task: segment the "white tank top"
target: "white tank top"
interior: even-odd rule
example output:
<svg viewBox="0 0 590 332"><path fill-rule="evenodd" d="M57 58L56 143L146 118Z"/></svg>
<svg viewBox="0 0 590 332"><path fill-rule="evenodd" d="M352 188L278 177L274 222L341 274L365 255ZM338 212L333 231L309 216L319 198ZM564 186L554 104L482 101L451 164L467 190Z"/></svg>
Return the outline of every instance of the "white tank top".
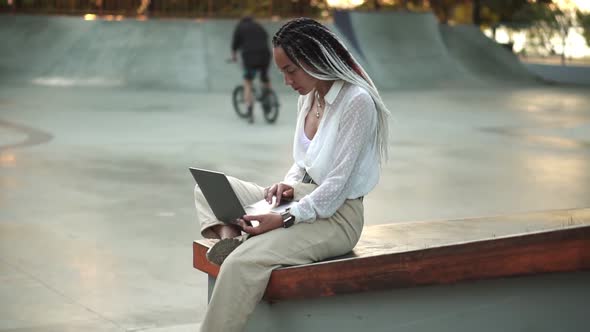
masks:
<svg viewBox="0 0 590 332"><path fill-rule="evenodd" d="M301 133L299 137L299 142L305 153L308 149L311 142L311 140L307 137L303 128L302 127Z"/></svg>

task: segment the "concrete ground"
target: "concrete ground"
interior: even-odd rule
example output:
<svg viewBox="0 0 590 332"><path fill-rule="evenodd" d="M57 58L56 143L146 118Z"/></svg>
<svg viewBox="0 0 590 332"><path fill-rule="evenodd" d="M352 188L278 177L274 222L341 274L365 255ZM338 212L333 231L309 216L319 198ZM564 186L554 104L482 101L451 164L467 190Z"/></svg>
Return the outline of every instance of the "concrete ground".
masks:
<svg viewBox="0 0 590 332"><path fill-rule="evenodd" d="M192 268L192 241L200 237L192 199L194 182L187 169L191 166L213 169L264 185L280 180L290 165L296 98L288 89L278 89L283 108L276 125L265 125L258 109L256 123L250 126L233 113L229 91L239 79L239 69L225 63L229 31L235 22L122 22L81 22L79 18L7 17L0 18L0 35L3 39L0 68L0 332L135 331L195 331L205 312L207 293L206 275ZM364 200L366 224L460 218L590 206L590 89L513 83L509 79L491 84L471 84L476 71L465 71L465 77L456 77L455 84L447 84L444 72L434 81L406 82L412 89L381 91L392 112L390 161L384 165L380 185ZM407 49L419 55L423 50L409 45L420 38L406 38L404 47L392 41L377 49L376 39L364 39L375 54L372 64L387 60L388 49ZM400 68L419 71L424 65L398 63L377 76L384 81ZM446 43L460 46L471 32L460 35L447 35ZM481 63L480 69L500 68L500 61ZM470 58L467 50L459 50L452 56ZM424 34L438 32L434 26Z"/></svg>
<svg viewBox="0 0 590 332"><path fill-rule="evenodd" d="M265 184L280 180L290 163L290 148L295 116L295 95L281 94L283 109L276 125L263 124L260 115L253 126L235 117L227 94L199 94L112 89L20 87L0 88L0 295L0 332L96 331L194 331L205 311L207 288L205 275L191 268L191 241L200 238L192 200L193 181L187 169L190 165L220 170L235 176ZM514 90L444 90L388 92L383 94L394 115L391 133L391 159L384 167L380 185L365 199L367 224L496 215L527 211L590 206L590 95L587 90L537 87Z"/></svg>

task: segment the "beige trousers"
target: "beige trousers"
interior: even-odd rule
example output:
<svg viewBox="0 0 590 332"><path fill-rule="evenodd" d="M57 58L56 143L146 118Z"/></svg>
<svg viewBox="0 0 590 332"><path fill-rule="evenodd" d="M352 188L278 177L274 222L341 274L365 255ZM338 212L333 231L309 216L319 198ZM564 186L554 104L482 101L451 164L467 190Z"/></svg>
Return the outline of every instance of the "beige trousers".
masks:
<svg viewBox="0 0 590 332"><path fill-rule="evenodd" d="M287 229L281 228L248 239L226 258L221 267L201 329L202 332L223 332L242 331L247 323L249 315L253 312L257 304L262 298L272 271L280 266L305 264L318 261L350 252L359 240L363 225L363 205L361 199L346 200L333 216L325 219L319 219L312 223L299 223ZM204 237L215 238L215 234L208 228L223 223L216 220L198 186L195 189L195 200L198 218L201 225L201 232ZM246 206L262 199L264 188L255 184L228 177L231 185L242 203ZM313 191L317 185L300 183L294 186L294 199L298 200Z"/></svg>

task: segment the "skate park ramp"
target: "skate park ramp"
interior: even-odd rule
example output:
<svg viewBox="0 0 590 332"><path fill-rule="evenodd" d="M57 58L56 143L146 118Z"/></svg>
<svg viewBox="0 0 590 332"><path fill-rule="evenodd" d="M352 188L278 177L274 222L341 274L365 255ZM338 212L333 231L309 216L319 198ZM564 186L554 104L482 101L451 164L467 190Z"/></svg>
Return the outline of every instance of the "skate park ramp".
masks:
<svg viewBox="0 0 590 332"><path fill-rule="evenodd" d="M470 25L462 25L456 26L440 25L440 31L444 42L450 54L456 59L469 71L478 77L488 81L522 83L542 82L528 70L513 53L502 47L484 35L478 27Z"/></svg>
<svg viewBox="0 0 590 332"><path fill-rule="evenodd" d="M239 64L229 63L231 35L238 20L155 20L139 21L131 18L118 21L100 19L87 21L80 17L2 15L0 22L0 37L3 41L0 54L0 84L29 84L47 86L77 86L209 92L227 92L242 81L242 71ZM517 58L485 37L478 29L471 27L441 27L431 13L400 13L394 12L372 13L348 12L346 29L327 23L333 31L345 40L355 58L365 67L379 88L385 90L421 88L474 87L501 83L527 84L537 81L519 62ZM285 21L261 21L271 37ZM285 91L280 74L275 68L270 73L276 89Z"/></svg>
<svg viewBox="0 0 590 332"><path fill-rule="evenodd" d="M16 16L2 18L0 33L8 52L3 52L1 80L9 80L13 83L31 83L43 85L80 86L133 86L143 88L175 88L181 86L193 89L203 89L207 83L207 74L201 69L206 67L206 54L202 48L203 40L202 26L187 22L167 22L155 21L139 22L130 20L116 21L86 21L78 17L37 17Z"/></svg>
<svg viewBox="0 0 590 332"><path fill-rule="evenodd" d="M363 65L363 67L367 67L365 60L365 55L363 54L357 38L353 28L349 13L351 12L347 11L338 10L333 13L334 23L332 28L331 28L333 32L337 34L340 38L344 40L348 50L352 53L355 58L355 60Z"/></svg>
<svg viewBox="0 0 590 332"><path fill-rule="evenodd" d="M388 12L374 13L352 12L350 20L359 45L368 65L367 70L377 85L383 89L391 89L433 87L457 86L466 81L471 85L477 84L478 80L470 75L462 66L449 55L438 31L438 23L433 15L429 15L414 13L406 13Z"/></svg>
<svg viewBox="0 0 590 332"><path fill-rule="evenodd" d="M229 91L242 80L242 71L239 64L229 63L231 35L238 20L213 20L207 21L185 20L154 20L140 21L133 19L118 21L96 20L87 22L80 17L3 16L0 22L0 37L3 41L0 56L0 84L28 84L58 86L125 87L140 89L175 90L186 90L198 92L217 91ZM261 21L271 36L284 22ZM280 83L281 77L277 71L271 69L271 79Z"/></svg>
<svg viewBox="0 0 590 332"><path fill-rule="evenodd" d="M367 70L377 85L383 89L392 90L401 89L486 86L500 81L504 84L534 84L539 81L522 66L516 57L489 40L476 27L453 27L440 25L432 13L386 12L375 13L359 12L347 12L338 16L349 15L348 19L339 18L336 22L339 31L347 37L363 56L366 62ZM345 21L348 26L338 24Z"/></svg>

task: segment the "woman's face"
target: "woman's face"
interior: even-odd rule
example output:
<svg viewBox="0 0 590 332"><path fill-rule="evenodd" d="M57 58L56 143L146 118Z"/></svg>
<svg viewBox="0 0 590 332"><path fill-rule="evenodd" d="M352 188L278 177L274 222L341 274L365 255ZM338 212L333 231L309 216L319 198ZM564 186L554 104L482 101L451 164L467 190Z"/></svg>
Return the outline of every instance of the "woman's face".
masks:
<svg viewBox="0 0 590 332"><path fill-rule="evenodd" d="M286 85L290 86L301 95L305 95L314 89L319 80L309 75L301 68L291 61L285 52L282 47L275 47L273 50L274 61L284 77L284 81Z"/></svg>

